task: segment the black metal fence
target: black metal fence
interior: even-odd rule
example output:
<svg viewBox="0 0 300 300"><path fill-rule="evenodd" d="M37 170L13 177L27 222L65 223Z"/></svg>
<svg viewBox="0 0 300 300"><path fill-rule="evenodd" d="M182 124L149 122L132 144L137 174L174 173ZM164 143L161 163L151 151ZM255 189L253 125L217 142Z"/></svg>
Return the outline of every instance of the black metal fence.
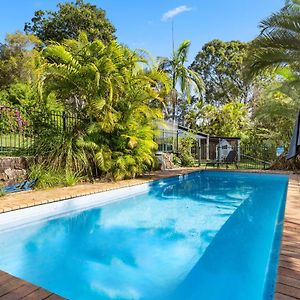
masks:
<svg viewBox="0 0 300 300"><path fill-rule="evenodd" d="M276 146L267 146L263 144L239 144L237 145L226 145L228 146L216 145L218 146L213 145L216 149L213 151L209 151L210 154L214 152L214 155L207 155L207 145L201 145L197 150L195 147L193 153L195 160L198 160L198 164L205 166L211 166L232 168L249 169L268 169L274 160L277 158L276 153ZM230 155L230 152L234 152L234 155ZM212 145L208 145L208 147L212 147Z"/></svg>
<svg viewBox="0 0 300 300"><path fill-rule="evenodd" d="M0 155L10 156L29 155L33 152L33 147L37 137L46 130L54 130L58 132L67 132L73 129L80 119L77 116L63 112L54 112L56 111L44 112L35 110L27 111L20 110L18 109L0 105Z"/></svg>
<svg viewBox="0 0 300 300"><path fill-rule="evenodd" d="M267 169L277 157L276 154L276 147L271 145L266 145L262 143L252 144L247 144L241 143L240 139L236 138L216 138L214 137L209 139L208 144L206 138L199 139L195 138L191 149L189 150L193 159L195 166L207 166L207 165L219 167L224 166L230 168L251 169ZM159 136L155 139L158 144L158 152L166 152L173 153L178 156L180 156L182 150L180 144L181 144L181 140L188 137L188 133L184 135L180 135L178 131L171 131L162 129ZM234 162L228 161L227 157L230 151L234 151L236 155Z"/></svg>
<svg viewBox="0 0 300 300"><path fill-rule="evenodd" d="M64 112L51 111L49 112L33 110L29 111L23 111L18 109L0 105L0 155L12 156L29 155L34 152L35 143L40 135L48 132L65 133L72 132L83 120L76 115ZM242 144L238 140L222 145L220 138L217 141L211 140L208 145L205 139L199 140L195 139L194 144L191 150L191 154L194 158L194 165L199 165L206 166L207 162L216 162L215 166L220 166L225 165L229 167L238 167L244 169L267 169L276 158L276 147L259 144ZM172 152L179 156L180 146L180 141L184 136L180 136L179 131L161 130L160 135L155 139L159 146L157 151L166 152ZM235 163L226 163L226 159L230 151L235 151L237 155Z"/></svg>

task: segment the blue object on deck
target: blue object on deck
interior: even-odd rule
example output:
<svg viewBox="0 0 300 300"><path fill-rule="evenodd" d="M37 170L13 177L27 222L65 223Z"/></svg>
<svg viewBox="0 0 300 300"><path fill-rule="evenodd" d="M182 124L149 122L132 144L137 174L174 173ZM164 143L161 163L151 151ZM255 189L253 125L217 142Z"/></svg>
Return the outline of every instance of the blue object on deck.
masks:
<svg viewBox="0 0 300 300"><path fill-rule="evenodd" d="M28 181L27 180L25 181L11 185L9 185L3 188L3 191L6 193L11 193L25 191L31 190L36 183L37 181L38 180Z"/></svg>

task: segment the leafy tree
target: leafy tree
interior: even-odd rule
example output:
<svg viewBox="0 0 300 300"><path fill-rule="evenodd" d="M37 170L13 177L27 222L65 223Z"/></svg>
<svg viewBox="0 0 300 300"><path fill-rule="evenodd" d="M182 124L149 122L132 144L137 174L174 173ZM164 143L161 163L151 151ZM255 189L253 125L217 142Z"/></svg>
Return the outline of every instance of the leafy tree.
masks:
<svg viewBox="0 0 300 300"><path fill-rule="evenodd" d="M272 83L264 91L256 100L253 105L252 117L254 126L253 127L257 129L255 135L257 140L263 140L276 146L282 145L288 148L295 120L295 117L300 105L299 97L292 98L295 94L299 95L299 90L292 89L286 90L285 84L279 83Z"/></svg>
<svg viewBox="0 0 300 300"><path fill-rule="evenodd" d="M86 31L89 41L97 39L107 43L116 38L114 36L115 28L106 17L106 12L102 9L98 8L94 5L86 3L82 0L77 0L74 2L58 4L58 11L52 11L49 10L45 11L40 10L36 11L31 21L26 23L24 29L27 34L35 34L42 42L52 41L61 42L65 39L76 39L82 30Z"/></svg>
<svg viewBox="0 0 300 300"><path fill-rule="evenodd" d="M246 64L246 68L250 76L254 76L267 70L273 70L278 67L289 66L299 72L300 68L299 62L300 60L300 2L296 0L292 1L287 1L287 5L278 12L273 14L269 17L261 22L260 26L261 28L261 34L252 42Z"/></svg>
<svg viewBox="0 0 300 300"><path fill-rule="evenodd" d="M29 82L33 80L36 61L36 59L39 54L35 49L40 43L39 39L32 35L25 35L19 32L14 33L16 34L9 34L6 36L5 43L0 46L0 89L5 88L14 83L19 82Z"/></svg>
<svg viewBox="0 0 300 300"><path fill-rule="evenodd" d="M201 51L197 55L191 66L191 69L198 73L203 79L205 86L204 102L214 104L224 104L232 101L236 101L242 103L247 103L251 97L252 85L246 82L245 81L242 74L242 65L246 56L248 44L237 41L226 42L219 40L212 40L212 41L204 45Z"/></svg>
<svg viewBox="0 0 300 300"><path fill-rule="evenodd" d="M247 135L250 125L247 106L241 103L235 102L231 102L220 106L215 106L211 104L206 104L199 107L197 113L196 124L198 124L198 129L203 132L214 135L221 136L231 136L245 138Z"/></svg>
<svg viewBox="0 0 300 300"><path fill-rule="evenodd" d="M124 46L120 45L115 41L107 45L98 40L89 43L87 35L82 33L77 40L67 40L62 44L53 44L44 49L42 53L46 63L41 67L44 75L42 84L45 96L54 92L59 101L70 111L77 115L79 120L70 132L58 133L54 128L48 135L40 137L35 146L38 154L46 158L45 162L60 169L64 168L91 176L99 174L105 174L116 179L127 177L133 177L151 167L154 161L153 152L157 146L153 139L155 134L154 120L161 117L161 111L148 104L154 101L163 101L161 94L165 82L168 87L168 79L165 73L158 70L154 71L146 70L141 66L144 60Z"/></svg>
<svg viewBox="0 0 300 300"><path fill-rule="evenodd" d="M174 50L171 58L166 58L162 59L161 65L161 69L165 70L169 74L172 81L172 89L169 95L168 99L170 100L172 108L172 120L175 121L177 112L178 98L177 86L179 85L180 91L183 95L181 96L189 102L191 97L191 90L194 86L196 92L199 93L204 89L203 81L199 75L191 69L188 68L184 65L187 61L187 57L190 45L190 41L186 40L179 45L178 49Z"/></svg>

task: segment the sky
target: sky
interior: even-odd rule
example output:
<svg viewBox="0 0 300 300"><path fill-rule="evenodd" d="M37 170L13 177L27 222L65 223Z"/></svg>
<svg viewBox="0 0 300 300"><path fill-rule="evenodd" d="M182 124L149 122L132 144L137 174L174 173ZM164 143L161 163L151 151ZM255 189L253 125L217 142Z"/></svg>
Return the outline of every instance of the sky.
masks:
<svg viewBox="0 0 300 300"><path fill-rule="evenodd" d="M133 49L140 48L146 49L156 56L170 56L172 52L172 21L174 25L174 32L175 46L187 39L191 41L189 59L190 63L204 44L216 38L226 41L234 40L249 41L259 34L259 22L283 6L285 0L150 0L89 0L89 2L106 10L107 16L117 29L116 33L118 40ZM24 23L31 20L35 10L56 9L56 4L64 0L0 0L1 5L0 12L0 42L4 41L6 33L11 33L17 30L23 30Z"/></svg>

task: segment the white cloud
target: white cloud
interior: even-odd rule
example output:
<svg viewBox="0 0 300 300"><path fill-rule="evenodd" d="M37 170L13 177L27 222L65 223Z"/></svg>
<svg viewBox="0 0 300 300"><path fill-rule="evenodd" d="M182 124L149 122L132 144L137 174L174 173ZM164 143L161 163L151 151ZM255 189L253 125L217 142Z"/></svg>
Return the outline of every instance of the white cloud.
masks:
<svg viewBox="0 0 300 300"><path fill-rule="evenodd" d="M191 9L191 8L185 5L182 5L170 10L163 14L162 19L162 21L167 21L167 20L172 18L184 12L190 11Z"/></svg>

